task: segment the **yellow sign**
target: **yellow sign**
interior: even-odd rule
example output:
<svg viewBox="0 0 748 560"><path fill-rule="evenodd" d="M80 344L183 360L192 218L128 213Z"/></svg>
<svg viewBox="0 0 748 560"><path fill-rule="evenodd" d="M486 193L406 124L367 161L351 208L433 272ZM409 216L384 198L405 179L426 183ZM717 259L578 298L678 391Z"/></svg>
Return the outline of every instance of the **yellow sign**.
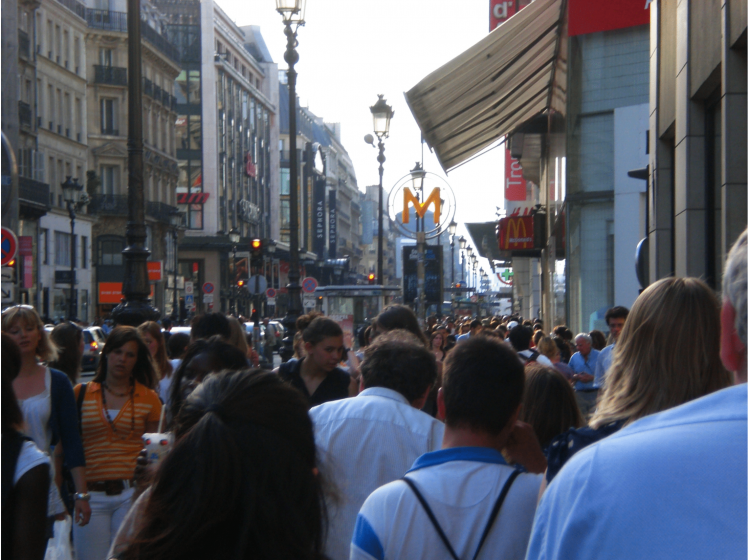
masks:
<svg viewBox="0 0 748 560"><path fill-rule="evenodd" d="M404 204L402 218L402 222L405 224L409 223L409 204L412 203L418 217L424 218L429 205L434 204L434 224L438 225L440 221L441 204L440 191L440 187L435 187L422 205L407 186L403 189L404 195Z"/></svg>

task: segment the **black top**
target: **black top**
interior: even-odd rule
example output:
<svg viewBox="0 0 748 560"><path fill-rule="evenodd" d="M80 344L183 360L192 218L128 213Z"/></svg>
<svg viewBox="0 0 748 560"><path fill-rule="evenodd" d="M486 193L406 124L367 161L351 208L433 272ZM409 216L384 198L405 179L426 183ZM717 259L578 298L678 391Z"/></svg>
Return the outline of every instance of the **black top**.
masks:
<svg viewBox="0 0 748 560"><path fill-rule="evenodd" d="M309 394L306 385L301 377L301 364L304 358L300 360L291 360L282 364L279 368L279 376L285 381L289 383L300 391L309 401L311 407L316 406L325 402L347 398L349 395L350 375L343 370L337 367L327 374L312 395Z"/></svg>
<svg viewBox="0 0 748 560"><path fill-rule="evenodd" d="M589 427L577 428L571 428L567 431L555 437L544 451L547 459L546 480L549 484L570 458L580 450L617 432L622 428L626 421L620 420L595 429Z"/></svg>

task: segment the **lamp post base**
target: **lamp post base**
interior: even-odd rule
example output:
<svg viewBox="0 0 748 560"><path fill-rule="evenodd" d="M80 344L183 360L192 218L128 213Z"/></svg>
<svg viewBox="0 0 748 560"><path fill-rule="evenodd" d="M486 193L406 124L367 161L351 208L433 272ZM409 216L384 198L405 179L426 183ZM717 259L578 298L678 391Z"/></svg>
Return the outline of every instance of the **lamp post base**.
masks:
<svg viewBox="0 0 748 560"><path fill-rule="evenodd" d="M116 325L123 325L136 327L147 321L156 321L160 316L159 311L150 305L149 300L143 301L124 301L117 306L112 312L112 318Z"/></svg>
<svg viewBox="0 0 748 560"><path fill-rule="evenodd" d="M294 353L293 344L296 331L296 322L298 318L302 313L301 302L301 286L297 283L292 283L287 286L289 301L288 311L282 320L282 323L286 330L287 335L283 340L283 345L279 351L282 361L286 362L292 358Z"/></svg>

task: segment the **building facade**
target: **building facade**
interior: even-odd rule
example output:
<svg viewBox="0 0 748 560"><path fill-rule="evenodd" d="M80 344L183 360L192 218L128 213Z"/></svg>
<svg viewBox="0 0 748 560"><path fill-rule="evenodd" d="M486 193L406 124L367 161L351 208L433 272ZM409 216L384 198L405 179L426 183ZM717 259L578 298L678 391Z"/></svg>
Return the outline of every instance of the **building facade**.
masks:
<svg viewBox="0 0 748 560"><path fill-rule="evenodd" d="M647 193L649 266L647 273L650 282L669 275L702 277L718 292L721 288L721 272L730 247L747 225L746 192L747 112L746 3L736 0L713 2L661 0L651 3L650 54L650 73L653 82L649 92L649 168Z"/></svg>

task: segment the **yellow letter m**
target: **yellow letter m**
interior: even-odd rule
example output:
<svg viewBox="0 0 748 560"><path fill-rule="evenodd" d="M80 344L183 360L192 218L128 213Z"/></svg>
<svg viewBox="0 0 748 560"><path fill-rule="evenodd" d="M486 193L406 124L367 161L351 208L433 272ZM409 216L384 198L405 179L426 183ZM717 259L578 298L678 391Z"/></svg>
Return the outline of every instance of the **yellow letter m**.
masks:
<svg viewBox="0 0 748 560"><path fill-rule="evenodd" d="M403 189L404 195L404 205L402 219L404 224L409 223L409 204L412 203L418 217L423 218L429 205L434 204L434 224L438 226L440 219L441 203L439 187L435 187L422 205L407 186Z"/></svg>

